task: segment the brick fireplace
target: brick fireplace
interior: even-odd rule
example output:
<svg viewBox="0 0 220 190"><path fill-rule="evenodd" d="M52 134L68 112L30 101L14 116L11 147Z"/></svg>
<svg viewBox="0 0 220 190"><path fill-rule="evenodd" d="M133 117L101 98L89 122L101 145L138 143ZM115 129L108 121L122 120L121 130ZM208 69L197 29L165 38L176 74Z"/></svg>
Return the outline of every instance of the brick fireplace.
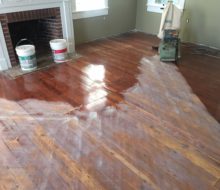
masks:
<svg viewBox="0 0 220 190"><path fill-rule="evenodd" d="M18 65L18 60L15 51L15 46L20 40L25 38L31 41L36 46L36 51L40 54L44 53L48 53L50 49L49 44L49 40L57 38L63 38L60 10L59 8L52 8L48 9L45 9L29 11L25 11L12 13L0 14L0 20L2 24L3 33L4 35L10 60L12 66Z"/></svg>
<svg viewBox="0 0 220 190"><path fill-rule="evenodd" d="M74 38L72 17L71 4L71 0L47 0L43 1L39 0L31 0L32 4L28 3L30 0L25 3L25 0L21 0L22 3L16 2L15 4L11 3L1 4L0 0L0 64L0 70L6 70L18 64L18 60L15 51L15 47L17 43L20 39L26 38L33 42L36 48L37 55L46 54L44 53L50 54L49 40L57 38L65 38L68 43L68 53L75 53ZM18 3L21 7L19 9ZM5 9L1 9L2 6Z"/></svg>

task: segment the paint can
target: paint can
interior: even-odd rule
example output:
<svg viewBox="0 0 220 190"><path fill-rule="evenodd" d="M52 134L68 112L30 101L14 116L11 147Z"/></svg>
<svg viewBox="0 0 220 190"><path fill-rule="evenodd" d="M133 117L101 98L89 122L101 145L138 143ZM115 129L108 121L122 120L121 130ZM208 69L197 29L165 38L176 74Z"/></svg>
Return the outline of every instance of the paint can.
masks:
<svg viewBox="0 0 220 190"><path fill-rule="evenodd" d="M37 67L37 62L36 58L35 47L31 41L27 39L22 39L16 44L16 48L15 49L18 56L20 65L22 70L25 71L31 71L36 69ZM29 42L28 43L27 45L19 45L25 42Z"/></svg>
<svg viewBox="0 0 220 190"><path fill-rule="evenodd" d="M50 41L50 46L52 50L54 61L56 63L61 63L67 61L68 58L67 43L65 39L55 39Z"/></svg>

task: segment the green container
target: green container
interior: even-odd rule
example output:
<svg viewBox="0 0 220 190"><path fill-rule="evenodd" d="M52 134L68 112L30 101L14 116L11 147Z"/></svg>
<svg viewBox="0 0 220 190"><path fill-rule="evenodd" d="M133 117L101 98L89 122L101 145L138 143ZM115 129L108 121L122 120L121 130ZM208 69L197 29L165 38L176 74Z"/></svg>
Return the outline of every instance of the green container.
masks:
<svg viewBox="0 0 220 190"><path fill-rule="evenodd" d="M159 47L160 60L165 62L168 61L168 62L171 61L176 61L178 57L178 40L171 40L169 41L162 41Z"/></svg>

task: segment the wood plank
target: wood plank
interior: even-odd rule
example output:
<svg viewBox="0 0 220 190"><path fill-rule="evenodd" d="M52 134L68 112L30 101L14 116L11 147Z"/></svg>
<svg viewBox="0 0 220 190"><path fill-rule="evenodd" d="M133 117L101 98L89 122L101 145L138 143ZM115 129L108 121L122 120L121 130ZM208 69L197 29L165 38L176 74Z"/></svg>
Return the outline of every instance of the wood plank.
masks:
<svg viewBox="0 0 220 190"><path fill-rule="evenodd" d="M12 80L0 74L0 190L15 189L75 189L79 190L90 189L124 189L128 190L139 189L161 189L165 190L178 189L205 190L209 189L217 190L220 186L220 123L220 98L220 65L218 59L202 55L195 55L191 53L192 46L183 46L181 59L178 67L172 64L161 63L150 46L158 44L158 38L138 32L125 34L84 44L77 47L77 51L84 56L76 61L62 64Z"/></svg>

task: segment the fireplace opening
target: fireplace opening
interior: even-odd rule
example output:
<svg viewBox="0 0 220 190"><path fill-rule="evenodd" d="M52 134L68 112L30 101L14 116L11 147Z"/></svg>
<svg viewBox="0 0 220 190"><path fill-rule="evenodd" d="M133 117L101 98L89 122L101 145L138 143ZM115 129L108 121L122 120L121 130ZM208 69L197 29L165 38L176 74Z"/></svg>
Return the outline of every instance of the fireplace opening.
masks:
<svg viewBox="0 0 220 190"><path fill-rule="evenodd" d="M62 38L62 34L61 31L57 31L55 30L56 24L54 23L55 19L54 17L49 17L51 18L26 21L21 22L9 23L9 31L11 38L11 39L14 51L15 50L17 43L22 39L27 39L32 43L34 44L36 49L36 53L38 57L47 56L51 52L50 48L49 43L50 40L58 38Z"/></svg>
<svg viewBox="0 0 220 190"><path fill-rule="evenodd" d="M3 18L1 21L3 26L3 31L6 43L8 50L9 56L12 66L15 66L19 64L18 58L15 51L16 45L21 39L27 39L31 41L35 45L36 51L37 61L43 57L49 57L51 54L49 43L50 40L58 38L63 38L61 19L60 12L59 8L51 8L49 9L45 9L30 11L3 14L5 15L1 16L0 14L0 19Z"/></svg>

